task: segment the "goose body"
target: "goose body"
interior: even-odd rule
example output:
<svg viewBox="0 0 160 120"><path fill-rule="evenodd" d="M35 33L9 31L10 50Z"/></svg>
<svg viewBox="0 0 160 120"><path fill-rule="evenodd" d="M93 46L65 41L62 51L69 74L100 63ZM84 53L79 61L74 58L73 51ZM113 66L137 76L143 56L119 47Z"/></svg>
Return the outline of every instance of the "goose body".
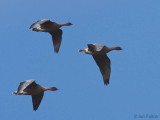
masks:
<svg viewBox="0 0 160 120"><path fill-rule="evenodd" d="M40 104L43 97L45 91L49 90L54 91L59 90L55 87L43 87L36 83L34 79L30 80L28 80L20 83L20 85L18 87L17 91L13 92L13 94L20 95L30 95L32 96L33 110L37 110Z"/></svg>
<svg viewBox="0 0 160 120"><path fill-rule="evenodd" d="M48 19L42 19L44 20L40 20L34 23L30 26L30 30L31 29L34 31L47 32L51 34L52 38L53 46L54 46L54 50L57 54L59 52L60 44L61 46L62 36L62 30L60 28L63 26L68 26L73 25L69 22L64 24L58 24L55 22L53 22ZM40 27L37 27L38 26Z"/></svg>
<svg viewBox="0 0 160 120"><path fill-rule="evenodd" d="M109 80L111 71L111 67L110 64L111 64L110 60L106 54L107 53L113 50L123 50L119 47L108 47L102 44L98 43L94 44L88 44L88 48L79 50L79 52L81 52L92 55L92 56L94 59L100 70L103 77L104 83L105 85L109 84Z"/></svg>

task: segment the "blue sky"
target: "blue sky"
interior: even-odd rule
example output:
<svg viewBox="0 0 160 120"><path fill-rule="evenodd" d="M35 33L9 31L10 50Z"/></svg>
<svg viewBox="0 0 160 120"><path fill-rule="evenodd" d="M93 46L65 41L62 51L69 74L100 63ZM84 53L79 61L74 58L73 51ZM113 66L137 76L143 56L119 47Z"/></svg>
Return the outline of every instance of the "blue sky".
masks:
<svg viewBox="0 0 160 120"><path fill-rule="evenodd" d="M157 115L160 119L159 107L160 95L159 97L160 85L160 75L159 71L160 63L160 54L159 50L160 40L160 1L158 0L98 0L82 0L80 1L70 0L15 0L0 0L1 27L0 32L0 54L1 92L0 107L1 119L6 120L12 119L17 120L36 120L34 119L43 120L53 119L58 120L135 120L134 115ZM111 60L111 76L109 86L104 86L101 74L92 56L77 52L80 49L86 48L88 43L101 43L110 46L119 46L124 49L121 51L111 51L108 55ZM36 112L32 110L31 96L17 96L10 94L16 90L20 82L33 78L37 79L37 83L43 86L55 86L61 90L54 92L46 92L39 108ZM40 19L49 19L58 23L72 22L73 26L62 27L63 32L61 48L58 54L54 54L51 37L48 33L33 32L29 29L30 25Z"/></svg>

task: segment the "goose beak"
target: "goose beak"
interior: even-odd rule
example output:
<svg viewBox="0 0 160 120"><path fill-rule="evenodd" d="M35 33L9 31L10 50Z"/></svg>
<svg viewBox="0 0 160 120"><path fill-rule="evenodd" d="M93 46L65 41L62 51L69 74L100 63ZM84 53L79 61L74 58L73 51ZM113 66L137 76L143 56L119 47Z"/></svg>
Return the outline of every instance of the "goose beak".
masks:
<svg viewBox="0 0 160 120"><path fill-rule="evenodd" d="M33 28L32 31L38 31L38 29L37 28Z"/></svg>
<svg viewBox="0 0 160 120"><path fill-rule="evenodd" d="M17 95L17 91L13 92L11 93Z"/></svg>
<svg viewBox="0 0 160 120"><path fill-rule="evenodd" d="M83 49L81 49L77 51L81 52L85 52L87 50Z"/></svg>

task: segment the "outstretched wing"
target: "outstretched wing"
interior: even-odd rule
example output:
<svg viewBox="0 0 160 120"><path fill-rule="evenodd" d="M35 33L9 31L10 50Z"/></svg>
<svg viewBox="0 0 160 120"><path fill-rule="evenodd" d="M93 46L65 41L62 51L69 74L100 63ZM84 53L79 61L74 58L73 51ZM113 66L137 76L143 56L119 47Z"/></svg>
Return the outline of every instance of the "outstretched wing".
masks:
<svg viewBox="0 0 160 120"><path fill-rule="evenodd" d="M93 52L92 53L101 51L104 47L104 45L99 43L95 43L97 44L88 44L89 51Z"/></svg>
<svg viewBox="0 0 160 120"><path fill-rule="evenodd" d="M54 50L57 54L59 52L60 44L61 46L62 36L62 31L63 30L59 29L55 32L50 32L50 33L52 36L52 40L54 48Z"/></svg>
<svg viewBox="0 0 160 120"><path fill-rule="evenodd" d="M36 111L38 108L40 104L44 94L44 92L40 93L42 94L36 95L32 95L32 99L33 109L34 110Z"/></svg>
<svg viewBox="0 0 160 120"><path fill-rule="evenodd" d="M28 86L33 85L37 85L35 82L34 78L33 80L28 80L20 83L19 88L18 86L17 94L22 93L24 89L26 89Z"/></svg>
<svg viewBox="0 0 160 120"><path fill-rule="evenodd" d="M110 63L111 64L110 60L107 55L92 55L94 59L100 70L103 77L104 83L105 85L109 84L109 80L111 71Z"/></svg>
<svg viewBox="0 0 160 120"><path fill-rule="evenodd" d="M36 26L44 24L50 23L52 22L48 19L42 19L44 20L40 20L34 23L30 26L30 29L35 27Z"/></svg>

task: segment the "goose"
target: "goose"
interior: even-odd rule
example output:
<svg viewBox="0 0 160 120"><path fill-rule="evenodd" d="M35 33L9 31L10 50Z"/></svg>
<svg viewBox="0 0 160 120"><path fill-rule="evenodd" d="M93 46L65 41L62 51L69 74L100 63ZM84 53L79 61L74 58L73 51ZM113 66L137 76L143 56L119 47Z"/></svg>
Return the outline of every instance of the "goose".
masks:
<svg viewBox="0 0 160 120"><path fill-rule="evenodd" d="M54 52L57 53L59 52L60 44L61 46L62 36L62 30L60 28L63 26L69 26L73 24L69 22L64 24L58 24L55 22L53 22L48 19L42 19L44 20L40 20L34 23L30 26L30 30L31 28L33 32L34 31L39 32L37 31L44 32L49 32L47 33L51 34L52 38L52 40L54 48ZM38 26L40 27L35 27Z"/></svg>
<svg viewBox="0 0 160 120"><path fill-rule="evenodd" d="M43 87L38 84L35 82L37 80L33 79L31 80L27 80L23 82L21 82L17 90L18 91L13 92L13 94L18 95L31 95L32 97L33 110L36 111L38 108L40 104L43 97L45 91L50 90L50 91L54 91L59 90L55 87Z"/></svg>
<svg viewBox="0 0 160 120"><path fill-rule="evenodd" d="M88 48L84 49L80 49L79 52L81 52L92 55L92 56L100 70L101 73L104 81L104 85L108 85L109 83L110 76L111 72L111 68L110 64L111 64L110 60L106 54L107 53L113 50L122 50L122 48L120 47L108 47L100 43L95 43L97 44L88 44Z"/></svg>

